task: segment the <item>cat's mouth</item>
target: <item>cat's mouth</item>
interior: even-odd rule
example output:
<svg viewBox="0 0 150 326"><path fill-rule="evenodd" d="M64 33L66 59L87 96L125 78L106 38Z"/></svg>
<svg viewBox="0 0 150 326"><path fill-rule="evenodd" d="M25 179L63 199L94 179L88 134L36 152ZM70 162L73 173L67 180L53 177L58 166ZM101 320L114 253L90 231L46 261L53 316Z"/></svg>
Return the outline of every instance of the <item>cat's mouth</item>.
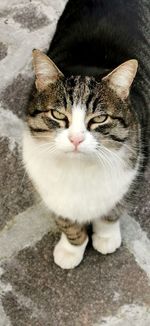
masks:
<svg viewBox="0 0 150 326"><path fill-rule="evenodd" d="M64 153L68 156L76 157L84 155L86 155L86 153L82 151L78 150L75 150L71 151L65 151Z"/></svg>

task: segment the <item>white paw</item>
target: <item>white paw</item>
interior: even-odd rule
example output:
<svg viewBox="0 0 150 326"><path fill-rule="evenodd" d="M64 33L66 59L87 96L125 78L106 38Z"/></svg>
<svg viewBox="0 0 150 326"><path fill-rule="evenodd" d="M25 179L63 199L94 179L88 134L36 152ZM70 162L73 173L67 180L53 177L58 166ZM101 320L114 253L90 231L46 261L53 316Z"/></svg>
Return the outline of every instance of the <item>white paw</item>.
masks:
<svg viewBox="0 0 150 326"><path fill-rule="evenodd" d="M119 248L121 244L121 234L118 233L116 236L110 237L101 237L95 234L93 234L92 239L93 243L93 247L99 252L105 255L111 253L115 252L117 248Z"/></svg>
<svg viewBox="0 0 150 326"><path fill-rule="evenodd" d="M83 258L84 253L88 240L87 238L84 243L82 245L78 246L71 245L64 234L62 234L61 238L54 248L53 257L54 255L54 262L63 269L71 269L79 265Z"/></svg>

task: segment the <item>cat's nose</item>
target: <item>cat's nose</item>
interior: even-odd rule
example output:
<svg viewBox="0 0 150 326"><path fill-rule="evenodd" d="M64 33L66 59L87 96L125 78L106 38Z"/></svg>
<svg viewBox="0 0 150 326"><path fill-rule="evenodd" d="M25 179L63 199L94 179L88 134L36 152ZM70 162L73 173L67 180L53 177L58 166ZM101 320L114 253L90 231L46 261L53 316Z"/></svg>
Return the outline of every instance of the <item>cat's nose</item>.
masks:
<svg viewBox="0 0 150 326"><path fill-rule="evenodd" d="M69 135L69 139L71 143L76 147L74 148L77 148L79 144L83 142L84 138L84 135L83 134L80 134L76 135Z"/></svg>

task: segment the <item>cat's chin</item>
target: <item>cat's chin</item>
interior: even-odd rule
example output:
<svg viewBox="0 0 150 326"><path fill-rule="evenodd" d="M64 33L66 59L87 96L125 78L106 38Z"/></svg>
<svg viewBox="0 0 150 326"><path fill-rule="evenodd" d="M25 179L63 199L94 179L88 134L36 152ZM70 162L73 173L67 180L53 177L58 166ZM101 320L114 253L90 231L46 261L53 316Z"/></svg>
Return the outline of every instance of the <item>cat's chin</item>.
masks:
<svg viewBox="0 0 150 326"><path fill-rule="evenodd" d="M83 151L66 151L68 150L64 151L66 150L57 152L57 157L62 158L64 160L78 160L76 161L80 160L85 161L92 159L91 160L95 159L95 155L92 155L95 153Z"/></svg>
<svg viewBox="0 0 150 326"><path fill-rule="evenodd" d="M60 155L63 160L68 160L68 161L72 160L77 161L85 161L83 162L89 161L89 162L94 160L95 162L95 155L93 155L94 153L87 152L77 151L66 151L65 153L65 151L60 154Z"/></svg>
<svg viewBox="0 0 150 326"><path fill-rule="evenodd" d="M78 151L67 151L63 153L65 154L63 155L66 155L66 157L75 158L79 158L87 156L88 155L84 152Z"/></svg>

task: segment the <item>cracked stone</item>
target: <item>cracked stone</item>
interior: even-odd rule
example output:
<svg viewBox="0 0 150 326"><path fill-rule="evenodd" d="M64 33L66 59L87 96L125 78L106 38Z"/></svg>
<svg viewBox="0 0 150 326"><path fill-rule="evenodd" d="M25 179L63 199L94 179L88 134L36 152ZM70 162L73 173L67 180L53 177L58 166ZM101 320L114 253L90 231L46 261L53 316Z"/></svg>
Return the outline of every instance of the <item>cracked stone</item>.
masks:
<svg viewBox="0 0 150 326"><path fill-rule="evenodd" d="M147 166L142 179L141 180L138 186L132 199L132 208L131 213L140 224L149 237L150 237L150 161L148 166Z"/></svg>
<svg viewBox="0 0 150 326"><path fill-rule="evenodd" d="M0 205L1 209L0 220L0 229L3 228L6 223L10 220L17 214L23 211L33 204L34 200L34 193L33 188L24 170L21 159L21 156L17 144L12 154L9 149L9 141L6 139L1 139L0 146L0 180L1 188Z"/></svg>
<svg viewBox="0 0 150 326"><path fill-rule="evenodd" d="M0 60L4 59L7 55L7 45L1 42L0 43Z"/></svg>
<svg viewBox="0 0 150 326"><path fill-rule="evenodd" d="M54 264L52 252L55 244L58 239L56 235L49 233L34 247L25 249L19 253L17 257L6 263L3 267L6 272L2 275L2 281L6 284L11 283L13 290L10 296L15 298L16 293L20 293L26 298L30 298L34 305L35 305L45 313L46 317L44 326L90 326L102 316L108 316L116 313L119 308L125 303L130 304L134 303L149 306L150 304L149 288L148 281L144 273L136 263L133 257L123 245L115 254L102 256L91 248L89 244L83 261L80 266L73 270L63 270ZM13 323L14 317L12 313L12 304L7 301L3 298L4 309ZM17 326L21 320L25 320L26 316L24 312L19 318L15 313L15 320ZM39 326L42 321L39 315ZM30 325L35 326L34 321Z"/></svg>
<svg viewBox="0 0 150 326"><path fill-rule="evenodd" d="M24 118L25 114L25 112L29 99L29 98L33 83L33 78L29 78L20 74L19 74L16 79L14 79L13 83L7 86L7 88L3 91L1 95L1 99L3 103L4 107L8 108L17 115L22 118Z"/></svg>
<svg viewBox="0 0 150 326"><path fill-rule="evenodd" d="M37 30L42 27L47 26L50 22L46 15L38 10L36 7L31 4L30 3L28 7L20 7L15 9L15 13L13 16L13 20L14 18L15 22L20 23L23 28L27 28L31 31Z"/></svg>
<svg viewBox="0 0 150 326"><path fill-rule="evenodd" d="M24 307L19 304L18 303L16 298L10 293L7 293L3 299L3 302L4 306L9 306L10 310L11 320L11 325L14 326L18 325L23 326L33 326L31 325L38 326L43 326L36 318L32 316L32 312L31 309ZM21 317L24 316L24 318Z"/></svg>

